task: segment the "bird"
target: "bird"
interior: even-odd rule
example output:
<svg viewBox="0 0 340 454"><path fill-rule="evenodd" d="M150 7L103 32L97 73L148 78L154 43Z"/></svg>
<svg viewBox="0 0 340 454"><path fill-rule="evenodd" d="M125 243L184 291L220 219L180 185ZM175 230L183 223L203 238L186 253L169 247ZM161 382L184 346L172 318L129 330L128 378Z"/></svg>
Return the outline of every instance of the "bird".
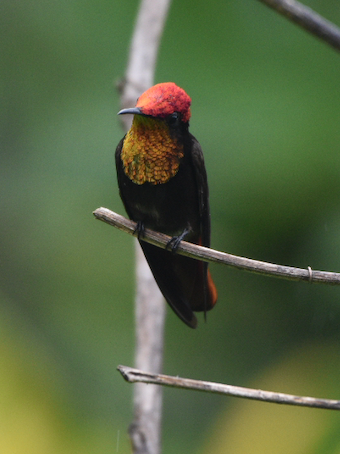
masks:
<svg viewBox="0 0 340 454"><path fill-rule="evenodd" d="M118 115L133 114L133 119L131 128L118 144L115 155L118 185L121 199L129 218L137 223L138 238L146 259L158 286L168 304L184 323L193 329L197 327L197 319L194 312L206 312L213 308L217 300L217 291L206 262L176 254L176 250L183 239L202 246L210 247L210 217L208 184L203 154L200 144L189 131L189 127L191 99L184 90L171 81L154 85L143 93L138 99L135 107L119 110ZM151 229L172 236L168 244L172 252L162 249L143 241L143 232L145 228Z"/></svg>

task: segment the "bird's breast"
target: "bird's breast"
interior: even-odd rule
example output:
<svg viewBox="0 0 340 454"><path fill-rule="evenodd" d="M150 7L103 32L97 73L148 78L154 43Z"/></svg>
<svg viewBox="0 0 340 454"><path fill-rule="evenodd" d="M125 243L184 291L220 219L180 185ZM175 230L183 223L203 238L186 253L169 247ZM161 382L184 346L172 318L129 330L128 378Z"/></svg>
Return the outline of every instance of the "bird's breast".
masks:
<svg viewBox="0 0 340 454"><path fill-rule="evenodd" d="M167 182L176 175L179 169L180 162L184 155L182 146L170 135L167 127L162 122L154 124L152 128L138 127L132 126L125 138L122 149L121 156L124 172L133 183L140 185L147 183L154 185L162 184Z"/></svg>

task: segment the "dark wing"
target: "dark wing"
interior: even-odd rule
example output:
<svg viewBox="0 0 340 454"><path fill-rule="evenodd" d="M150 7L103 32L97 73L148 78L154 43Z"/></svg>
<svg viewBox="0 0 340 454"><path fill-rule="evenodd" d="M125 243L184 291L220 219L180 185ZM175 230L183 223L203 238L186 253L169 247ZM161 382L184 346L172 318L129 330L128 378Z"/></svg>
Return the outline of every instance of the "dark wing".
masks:
<svg viewBox="0 0 340 454"><path fill-rule="evenodd" d="M201 245L203 246L210 247L210 218L209 197L209 193L206 170L205 167L203 153L200 145L198 141L191 134L192 144L192 161L194 173L197 185L199 205L199 210L201 221Z"/></svg>
<svg viewBox="0 0 340 454"><path fill-rule="evenodd" d="M115 159L117 175L118 185L120 192L120 196L121 194L121 188L122 182L123 170L121 158L121 153L125 136L124 136L118 144L116 148L115 155Z"/></svg>
<svg viewBox="0 0 340 454"><path fill-rule="evenodd" d="M118 144L116 149L115 156L116 167L118 184L120 196L124 205L126 211L129 217L132 219L131 212L125 196L126 190L126 177L124 172L123 165L121 159L121 153L125 136L124 136Z"/></svg>
<svg viewBox="0 0 340 454"><path fill-rule="evenodd" d="M206 247L210 247L210 231L211 233L210 220L209 193L206 170L205 167L203 153L199 142L191 134L192 148L191 158L198 191L200 222L200 235L199 244ZM204 306L193 309L197 311L203 311L205 312L213 308L217 300L217 291L208 269L208 262L199 262L202 268L201 271L203 278L205 299L204 297Z"/></svg>
<svg viewBox="0 0 340 454"><path fill-rule="evenodd" d="M115 158L117 171L118 173L118 168L122 167L121 166L121 153L125 136L124 136L118 144L116 148L115 154Z"/></svg>

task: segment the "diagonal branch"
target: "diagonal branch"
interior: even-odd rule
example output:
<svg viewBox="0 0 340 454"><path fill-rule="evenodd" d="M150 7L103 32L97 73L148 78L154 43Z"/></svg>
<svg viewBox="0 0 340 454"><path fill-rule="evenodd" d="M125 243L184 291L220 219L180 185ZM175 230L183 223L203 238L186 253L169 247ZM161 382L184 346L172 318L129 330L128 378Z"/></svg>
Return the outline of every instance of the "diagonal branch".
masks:
<svg viewBox="0 0 340 454"><path fill-rule="evenodd" d="M307 31L321 39L340 52L340 30L337 26L309 8L295 0L260 0L260 1L303 28Z"/></svg>
<svg viewBox="0 0 340 454"><path fill-rule="evenodd" d="M140 382L142 383L155 384L172 387L213 393L273 403L289 405L309 407L325 409L340 410L340 401L310 397L293 395L248 388L211 382L183 378L165 375L146 373L142 371L125 366L119 366L117 368L122 375L124 379L130 383Z"/></svg>
<svg viewBox="0 0 340 454"><path fill-rule="evenodd" d="M313 270L309 267L306 269L280 265L270 263L246 258L218 251L183 241L182 240L177 250L178 254L194 258L213 263L219 263L256 273L270 276L274 276L290 280L298 280L307 281L311 283L323 283L336 285L340 285L340 273ZM136 223L124 217L105 208L99 208L92 214L98 219L136 237ZM154 245L165 249L171 237L145 228L143 240Z"/></svg>

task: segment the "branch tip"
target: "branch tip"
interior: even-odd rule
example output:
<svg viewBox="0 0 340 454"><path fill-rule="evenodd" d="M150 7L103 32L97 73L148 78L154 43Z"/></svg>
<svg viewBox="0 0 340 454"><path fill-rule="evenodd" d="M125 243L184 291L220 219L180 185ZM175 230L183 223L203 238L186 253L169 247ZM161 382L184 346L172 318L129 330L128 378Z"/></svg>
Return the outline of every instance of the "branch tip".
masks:
<svg viewBox="0 0 340 454"><path fill-rule="evenodd" d="M249 388L218 383L177 377L161 374L146 373L140 370L131 368L126 366L119 366L118 368L125 379L125 374L129 376L128 382L138 382L192 390L236 397L272 403L287 405L308 407L332 410L340 410L340 400L323 399L306 396L301 396Z"/></svg>

